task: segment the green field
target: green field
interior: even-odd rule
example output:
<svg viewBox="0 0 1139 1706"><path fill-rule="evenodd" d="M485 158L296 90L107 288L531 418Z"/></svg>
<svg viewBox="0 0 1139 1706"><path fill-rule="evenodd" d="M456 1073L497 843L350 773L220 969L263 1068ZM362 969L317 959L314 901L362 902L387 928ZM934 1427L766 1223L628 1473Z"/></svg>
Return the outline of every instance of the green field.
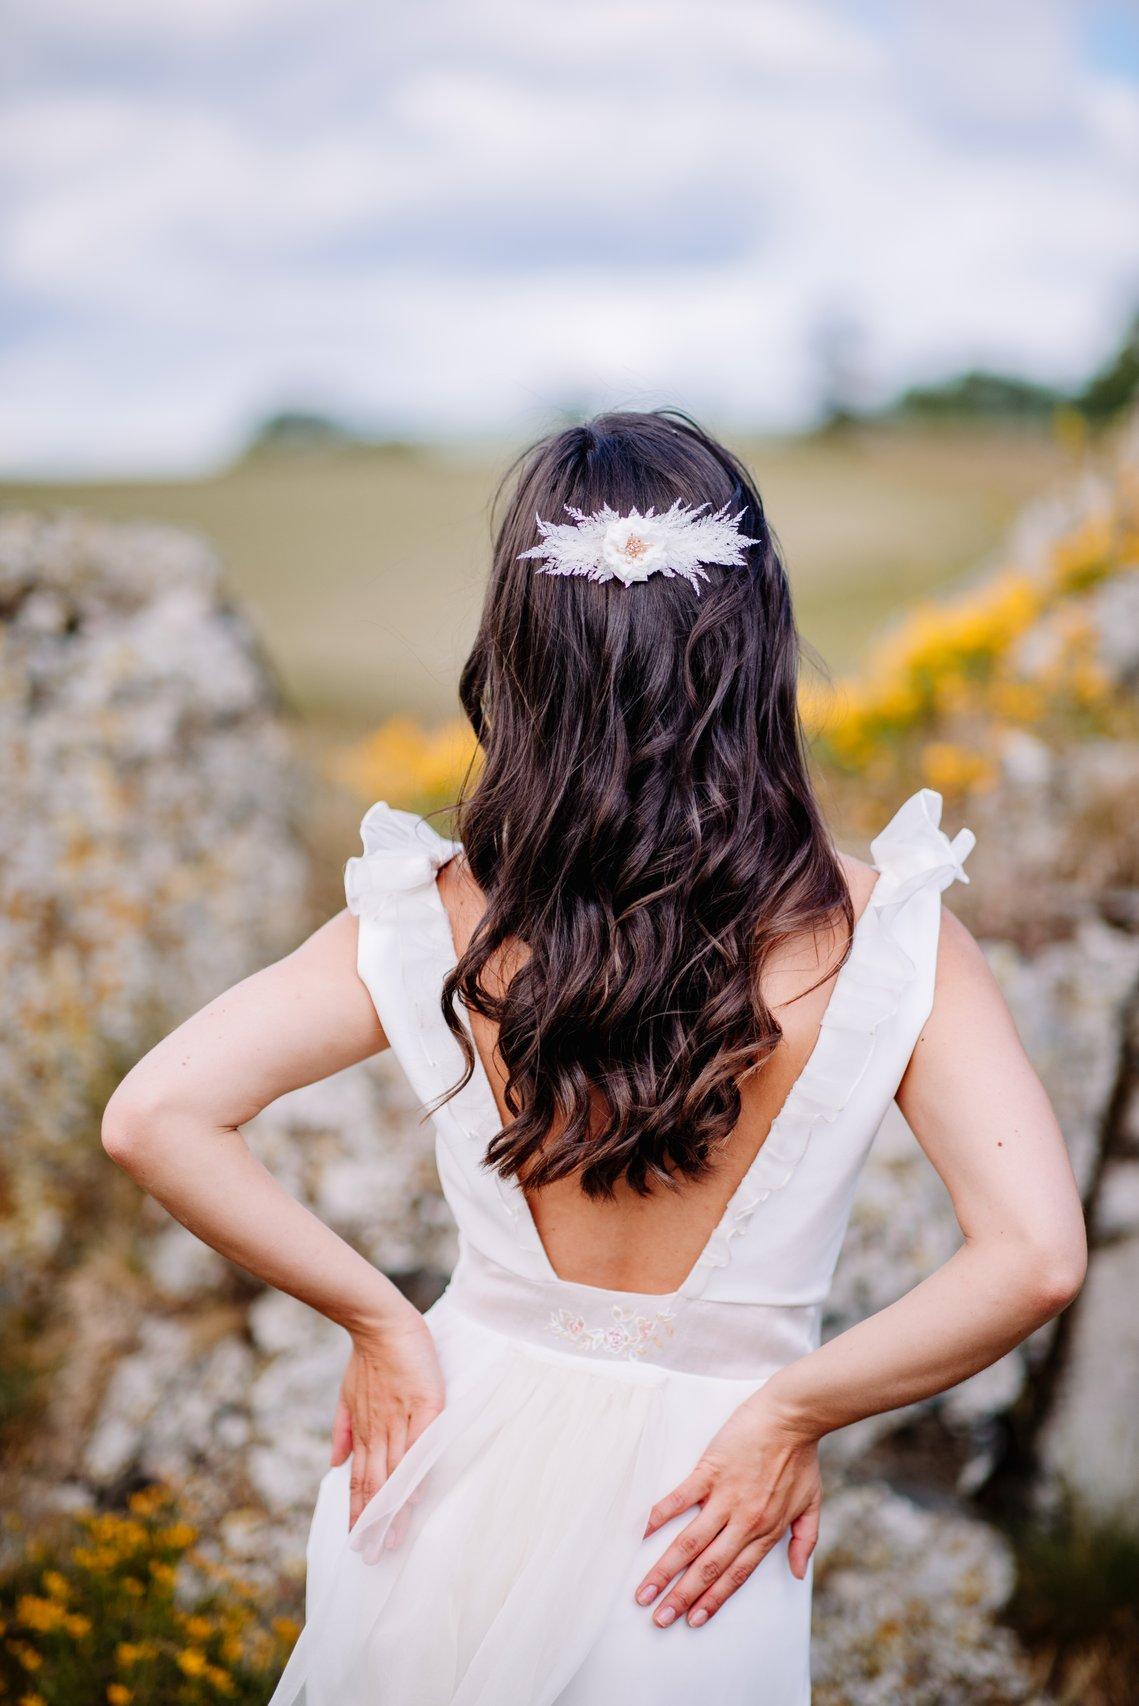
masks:
<svg viewBox="0 0 1139 1706"><path fill-rule="evenodd" d="M346 449L333 452L281 452L251 457L220 474L202 480L89 484L0 484L0 504L77 507L111 518L141 517L190 527L212 538L227 561L235 591L253 612L295 709L328 733L351 734L400 709L434 720L452 711L458 668L476 619L488 553L490 496L510 457L505 453ZM1045 433L911 427L743 446L786 552L803 630L833 669L851 666L869 637L900 603L953 580L999 543L1004 528L1026 499L1055 485L1075 457Z"/></svg>

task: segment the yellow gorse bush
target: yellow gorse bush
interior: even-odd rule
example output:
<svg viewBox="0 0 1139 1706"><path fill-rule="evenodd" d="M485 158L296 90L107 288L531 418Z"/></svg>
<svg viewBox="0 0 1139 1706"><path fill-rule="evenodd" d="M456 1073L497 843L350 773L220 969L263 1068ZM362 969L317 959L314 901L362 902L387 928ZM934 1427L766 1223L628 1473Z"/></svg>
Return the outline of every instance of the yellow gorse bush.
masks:
<svg viewBox="0 0 1139 1706"><path fill-rule="evenodd" d="M958 796L990 787L999 775L1001 750L1010 731L1028 729L1046 739L1054 734L1108 731L1124 710L1097 658L1098 636L1087 617L1085 595L1104 579L1139 561L1139 498L1135 464L1123 464L1111 489L1095 492L1084 514L1051 537L1034 569L1007 568L956 599L916 605L871 653L860 673L829 688L808 683L799 699L803 720L823 769L894 787L900 768L945 794Z"/></svg>
<svg viewBox="0 0 1139 1706"><path fill-rule="evenodd" d="M68 1519L48 1541L25 1543L18 1559L0 1580L0 1701L37 1701L47 1706L264 1706L299 1630L294 1622L277 1616L258 1588L198 1553L196 1529L179 1515L164 1488L149 1488L133 1496L126 1511L87 1513Z"/></svg>

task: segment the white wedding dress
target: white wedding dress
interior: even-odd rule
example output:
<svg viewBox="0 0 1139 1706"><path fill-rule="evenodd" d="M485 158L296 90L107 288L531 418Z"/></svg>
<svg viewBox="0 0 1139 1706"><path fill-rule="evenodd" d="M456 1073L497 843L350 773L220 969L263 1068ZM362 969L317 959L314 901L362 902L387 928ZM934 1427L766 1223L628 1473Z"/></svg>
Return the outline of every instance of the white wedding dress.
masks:
<svg viewBox="0 0 1139 1706"><path fill-rule="evenodd" d="M447 1404L348 1533L348 1464L324 1476L313 1520L308 1554L307 1623L270 1706L692 1706L801 1706L809 1700L810 1583L791 1576L785 1538L705 1629L657 1628L632 1597L639 1582L692 1512L643 1541L649 1507L691 1471L707 1441L745 1397L782 1365L813 1350L861 1165L932 1006L942 890L959 877L974 838L965 830L951 843L939 828L941 797L927 790L912 797L872 845L879 878L833 989L815 1048L705 1249L675 1295L639 1295L562 1282L551 1268L521 1189L481 1165L500 1120L484 1068L434 1114L440 1179L459 1228L462 1251L449 1289L427 1315L446 1379ZM420 820L379 803L363 819L364 854L347 865L348 907L359 916L359 970L415 1094L429 1104L458 1079L462 1056L440 1013L440 988L456 952L435 877L456 849Z"/></svg>

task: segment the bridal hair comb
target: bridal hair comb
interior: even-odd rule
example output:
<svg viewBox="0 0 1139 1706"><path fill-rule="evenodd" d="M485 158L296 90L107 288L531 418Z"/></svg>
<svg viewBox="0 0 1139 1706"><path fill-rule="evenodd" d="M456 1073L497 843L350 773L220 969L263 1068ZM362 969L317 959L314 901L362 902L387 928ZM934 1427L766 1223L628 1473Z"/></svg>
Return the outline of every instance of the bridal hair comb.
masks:
<svg viewBox="0 0 1139 1706"><path fill-rule="evenodd" d="M710 505L690 507L677 500L668 511L658 516L652 506L643 516L635 507L624 517L607 506L589 516L567 504L571 523L551 524L536 516L542 543L521 554L519 559L543 559L537 572L557 576L582 576L598 582L616 578L626 585L646 581L652 573L685 577L699 594L699 580L708 578L704 565L745 566L747 546L759 543L740 532L739 522L744 510L730 517L727 504L710 516L703 513Z"/></svg>

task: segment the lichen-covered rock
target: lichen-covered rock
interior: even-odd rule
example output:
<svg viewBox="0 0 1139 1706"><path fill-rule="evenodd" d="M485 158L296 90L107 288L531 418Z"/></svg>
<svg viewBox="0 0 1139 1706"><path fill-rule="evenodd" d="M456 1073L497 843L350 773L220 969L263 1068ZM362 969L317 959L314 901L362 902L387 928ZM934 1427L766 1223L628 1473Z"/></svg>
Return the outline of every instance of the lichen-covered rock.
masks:
<svg viewBox="0 0 1139 1706"><path fill-rule="evenodd" d="M252 1147L283 1185L388 1274L409 1275L425 1272L446 1279L458 1250L453 1220L441 1196L434 1157L434 1129L413 1096L393 1056L386 1054L281 1098L245 1129Z"/></svg>
<svg viewBox="0 0 1139 1706"><path fill-rule="evenodd" d="M1050 1482L1044 1490L1074 1504L1085 1519L1139 1535L1139 1407L1136 1403L1139 1358L1139 1162L1127 1159L1108 1163L1098 1193L1089 1271L1077 1310L1072 1313L1059 1380L1038 1441L1041 1463Z"/></svg>
<svg viewBox="0 0 1139 1706"><path fill-rule="evenodd" d="M295 943L302 927L306 864L294 829L298 777L272 683L251 631L223 596L218 559L203 542L172 529L7 513L0 516L0 885L0 1129L16 1141L4 1158L0 1197L0 1307L66 1236L68 1191L91 1155L95 1111L117 1073L165 1029L222 988Z"/></svg>
<svg viewBox="0 0 1139 1706"><path fill-rule="evenodd" d="M96 1487L108 1488L130 1474L180 1485L213 1466L212 1459L219 1445L228 1450L230 1443L218 1439L223 1417L247 1414L249 1385L254 1372L254 1359L243 1339L232 1332L233 1321L220 1323L221 1332L203 1332L200 1321L152 1316L143 1320L135 1350L117 1364L100 1415L85 1444L82 1462L83 1475Z"/></svg>
<svg viewBox="0 0 1139 1706"><path fill-rule="evenodd" d="M883 1485L844 1488L825 1502L815 1569L813 1672L815 1706L1006 1706L1036 1699L1026 1661L1013 1635L995 1621L1015 1585L1015 1565L1008 1544L988 1524L960 1514L923 1508Z"/></svg>

